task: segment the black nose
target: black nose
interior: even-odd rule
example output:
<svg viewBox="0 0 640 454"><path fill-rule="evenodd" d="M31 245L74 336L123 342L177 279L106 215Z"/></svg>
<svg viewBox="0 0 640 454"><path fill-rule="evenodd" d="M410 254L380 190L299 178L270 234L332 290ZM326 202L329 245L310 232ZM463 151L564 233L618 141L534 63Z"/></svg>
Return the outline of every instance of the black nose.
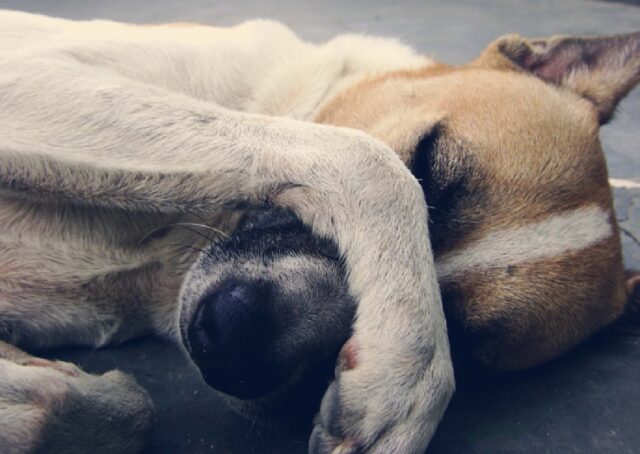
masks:
<svg viewBox="0 0 640 454"><path fill-rule="evenodd" d="M190 354L200 369L205 380L211 386L225 393L246 399L263 396L278 386L282 380L282 371L269 359L273 356L270 348L278 332L272 309L274 299L272 284L266 282L242 280L231 280L224 283L208 294L200 301L188 329L188 338Z"/></svg>

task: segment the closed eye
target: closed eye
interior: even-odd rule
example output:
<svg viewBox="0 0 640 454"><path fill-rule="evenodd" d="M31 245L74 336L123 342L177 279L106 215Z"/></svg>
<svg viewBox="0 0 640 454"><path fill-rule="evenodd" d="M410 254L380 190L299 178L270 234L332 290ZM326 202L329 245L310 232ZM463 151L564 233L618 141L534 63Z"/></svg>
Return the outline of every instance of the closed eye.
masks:
<svg viewBox="0 0 640 454"><path fill-rule="evenodd" d="M433 181L433 177L432 173L434 156L433 157L437 142L441 135L442 131L440 126L438 124L420 138L415 150L409 167L411 172L419 182L426 197L428 193L428 185Z"/></svg>

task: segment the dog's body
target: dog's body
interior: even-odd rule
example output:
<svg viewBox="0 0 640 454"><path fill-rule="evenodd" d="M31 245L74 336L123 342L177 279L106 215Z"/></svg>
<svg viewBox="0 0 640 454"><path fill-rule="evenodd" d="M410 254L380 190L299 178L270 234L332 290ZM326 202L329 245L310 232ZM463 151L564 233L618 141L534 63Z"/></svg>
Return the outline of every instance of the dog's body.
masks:
<svg viewBox="0 0 640 454"><path fill-rule="evenodd" d="M242 397L262 396L287 381L280 371L271 371L269 383L238 384L252 369L211 357L213 346L234 344L219 323L245 330L251 319L220 309L229 302L251 304L268 294L271 301L307 300L308 322L266 354L241 346L237 351L263 367L293 368L306 354L330 358L349 335L345 322L357 311L353 335L342 351L338 375L326 394L311 443L315 453L353 445L374 452L415 452L425 448L453 392L453 377L440 294L444 300L453 346L489 366L506 369L529 367L562 353L621 314L628 298L606 167L597 134L617 103L640 79L640 34L599 40L528 41L514 36L497 41L476 61L460 69L437 64L392 40L345 35L320 46L304 43L282 25L261 20L226 29L198 26L138 26L104 22L75 22L9 12L0 14L0 309L0 339L30 350L73 344L99 346L150 333L181 339L210 384ZM61 444L62 423L50 425L51 408L79 394L79 384L102 379L97 389L115 387L113 377L92 377L64 365L41 362L7 346L0 360L0 420L27 421L0 426L0 440L13 451ZM334 240L344 264L325 258L324 246L303 230L275 237L279 249L304 237L293 258L279 253L252 262L271 242L261 242L239 261L218 250L212 235L233 235L247 208L266 204L291 210L317 234ZM124 393L104 404L124 421L136 414L141 435L149 423L137 412L116 410L133 395L145 410L149 401L129 382ZM59 397L35 400L29 389L57 374ZM115 429L108 441L114 451L142 445L143 439ZM310 327L325 324L341 331L321 345ZM292 316L273 320L273 330L290 334ZM214 227L215 233L176 228L197 223ZM330 311L317 309L327 299L340 302ZM288 342L307 347L288 356ZM429 235L423 193L429 205ZM306 288L330 289L299 295Z"/></svg>

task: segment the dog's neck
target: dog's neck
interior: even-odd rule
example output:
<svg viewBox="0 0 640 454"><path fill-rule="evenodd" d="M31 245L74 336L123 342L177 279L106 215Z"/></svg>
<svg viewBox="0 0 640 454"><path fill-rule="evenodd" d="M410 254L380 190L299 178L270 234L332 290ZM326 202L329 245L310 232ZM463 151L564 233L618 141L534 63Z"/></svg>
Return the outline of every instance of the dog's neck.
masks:
<svg viewBox="0 0 640 454"><path fill-rule="evenodd" d="M252 112L276 116L283 116L312 122L317 113L339 93L365 79L386 72L419 68L435 63L428 58L417 54L411 49L396 40L357 35L343 35L320 45L305 45L306 51L298 54L295 58L272 67L252 97L246 110Z"/></svg>

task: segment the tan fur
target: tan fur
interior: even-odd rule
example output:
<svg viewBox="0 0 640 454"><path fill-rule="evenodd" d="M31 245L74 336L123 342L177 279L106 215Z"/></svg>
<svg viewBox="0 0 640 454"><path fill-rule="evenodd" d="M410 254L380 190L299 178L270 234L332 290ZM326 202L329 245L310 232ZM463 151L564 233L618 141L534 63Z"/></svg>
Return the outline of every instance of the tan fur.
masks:
<svg viewBox="0 0 640 454"><path fill-rule="evenodd" d="M490 190L482 212L471 211L461 214L469 226L465 235L455 242L454 248L459 248L486 235L489 229L520 227L555 213L593 204L613 213L605 160L598 138L598 118L591 104L572 92L559 90L533 76L516 71L494 49L472 64L460 67L436 66L414 71L404 71L372 78L344 93L325 106L315 120L320 122L361 129L387 143L409 164L417 141L437 123L447 125L445 141L455 154L461 147L474 158ZM485 364L502 369L519 369L531 366L557 356L618 316L626 304L620 244L617 234L584 251L518 266L515 274L501 270L471 274L448 286L456 289L455 296L445 301L445 310L455 315L460 324L475 340L472 353ZM572 291L566 293L568 281ZM612 213L611 224L616 226Z"/></svg>

